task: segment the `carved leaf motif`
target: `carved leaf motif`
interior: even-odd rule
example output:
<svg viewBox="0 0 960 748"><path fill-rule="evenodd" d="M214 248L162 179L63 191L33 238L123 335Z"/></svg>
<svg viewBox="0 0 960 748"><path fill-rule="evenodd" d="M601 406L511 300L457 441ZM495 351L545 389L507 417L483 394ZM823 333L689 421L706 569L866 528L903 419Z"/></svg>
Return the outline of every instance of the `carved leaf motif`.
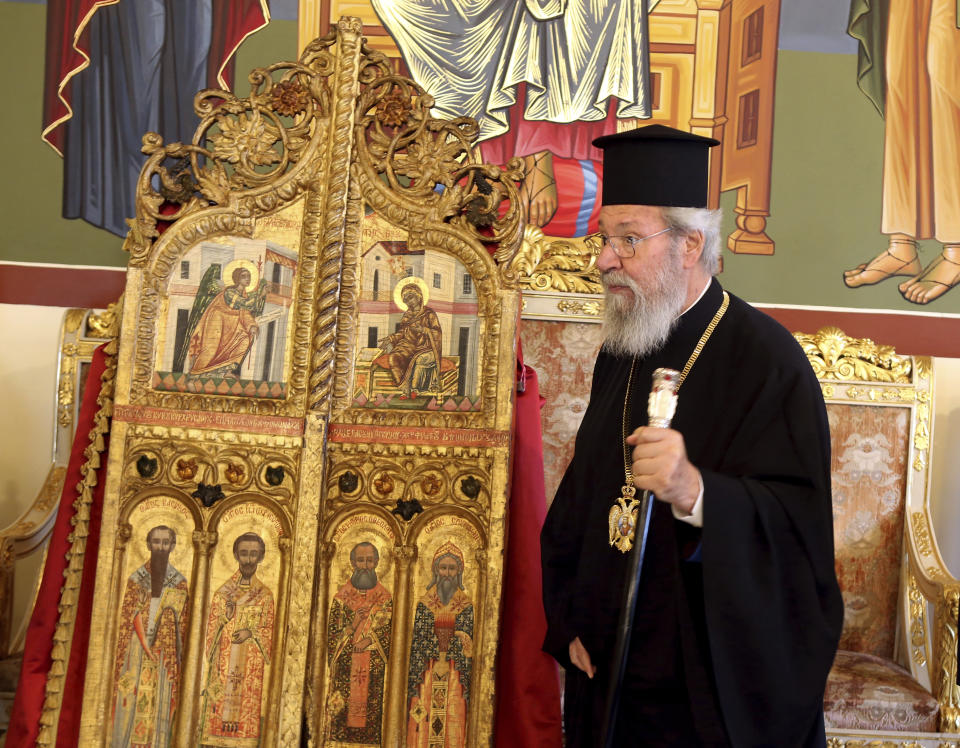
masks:
<svg viewBox="0 0 960 748"><path fill-rule="evenodd" d="M209 168L202 168L198 170L197 179L202 194L212 202L221 205L228 204L231 185L223 164L213 161Z"/></svg>
<svg viewBox="0 0 960 748"><path fill-rule="evenodd" d="M282 157L273 147L279 139L278 133L256 114L242 115L235 118L221 117L218 121L221 133L212 135L210 139L214 146L214 155L231 163L237 163L244 159L253 165L267 165L278 163Z"/></svg>
<svg viewBox="0 0 960 748"><path fill-rule="evenodd" d="M898 356L892 346L878 345L871 340L851 338L835 327L825 327L813 335L798 333L793 334L804 350L812 367L819 378L853 379L862 381L911 383L912 359L907 356Z"/></svg>

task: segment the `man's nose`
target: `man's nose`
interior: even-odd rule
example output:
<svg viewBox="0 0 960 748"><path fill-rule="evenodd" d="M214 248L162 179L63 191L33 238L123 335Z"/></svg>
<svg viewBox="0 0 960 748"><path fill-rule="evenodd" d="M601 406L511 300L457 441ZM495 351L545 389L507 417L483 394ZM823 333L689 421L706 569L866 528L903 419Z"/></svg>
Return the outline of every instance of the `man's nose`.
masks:
<svg viewBox="0 0 960 748"><path fill-rule="evenodd" d="M622 267L621 259L613 250L607 241L601 248L600 252L597 258L596 265L601 272L618 269Z"/></svg>

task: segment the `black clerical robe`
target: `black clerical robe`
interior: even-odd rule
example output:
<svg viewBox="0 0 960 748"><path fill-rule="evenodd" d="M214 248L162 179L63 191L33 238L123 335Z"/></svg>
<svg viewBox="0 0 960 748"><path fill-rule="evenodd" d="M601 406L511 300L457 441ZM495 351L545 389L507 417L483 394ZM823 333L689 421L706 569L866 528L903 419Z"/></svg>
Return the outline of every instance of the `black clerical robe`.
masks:
<svg viewBox="0 0 960 748"><path fill-rule="evenodd" d="M667 721L689 717L702 745L804 746L823 745L822 696L842 625L842 603L834 572L828 423L818 383L801 348L778 323L731 294L728 309L680 389L672 427L683 435L689 459L701 472L704 486L702 531L674 519L669 505L656 501L641 582L617 734L620 745L647 745L643 738L630 739L631 721L663 700ZM624 482L622 418L631 359L601 351L595 365L590 402L577 436L575 454L550 509L541 535L544 603L549 628L543 648L567 668L566 721L570 748L597 742L628 556L609 545L607 518ZM663 349L637 361L628 430L647 423L646 403L654 368L682 369L722 300L722 289L715 279L701 299L681 317ZM578 636L599 670L591 682L569 663L568 645ZM670 729L690 730L688 723Z"/></svg>

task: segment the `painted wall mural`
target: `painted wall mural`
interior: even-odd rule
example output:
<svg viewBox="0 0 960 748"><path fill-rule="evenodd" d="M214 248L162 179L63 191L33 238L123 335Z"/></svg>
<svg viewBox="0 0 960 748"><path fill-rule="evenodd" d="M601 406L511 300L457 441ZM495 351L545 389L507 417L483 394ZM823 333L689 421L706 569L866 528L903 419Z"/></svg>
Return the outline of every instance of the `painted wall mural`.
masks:
<svg viewBox="0 0 960 748"><path fill-rule="evenodd" d="M884 128L881 232L889 238L887 247L872 259L844 272L844 282L851 288L879 283L891 278L906 277L897 287L904 299L922 306L940 297L960 282L960 133L960 81L956 73L960 60L960 6L951 0L888 0L880 3L852 0L849 33L860 42L858 84L884 119ZM918 240L936 240L941 251L924 264L918 249Z"/></svg>
<svg viewBox="0 0 960 748"><path fill-rule="evenodd" d="M719 136L724 141L711 178L711 197L724 211L727 242L722 279L730 290L758 305L806 305L872 310L960 313L960 303L950 291L960 276L955 163L960 131L952 71L958 58L957 5L950 0L781 3L777 0L734 0L719 7L690 0L662 0L648 5L649 32L645 39L577 3L529 2L506 8L482 2L454 22L456 8L442 0L423 6L374 0L281 0L271 4L269 24L242 43L236 55L241 70L292 54L300 39L326 32L343 14L360 16L369 47L384 53L395 70L409 73L430 91L441 113L479 117L482 156L495 162L518 156L525 168L522 199L530 223L549 237L577 238L594 230L602 166L588 144L593 135L642 122L643 106L650 106L651 120ZM29 207L11 218L7 259L76 263L125 261L92 241L94 235ZM44 7L1 1L0 5L31 40L39 72L43 70ZM64 95L78 104L73 119L82 119L83 87L109 66L109 49L97 48L98 64L75 75ZM648 42L651 75L649 91L644 91L629 58ZM638 19L643 8L639 0L617 0L615 17ZM76 66L69 59L65 68L53 63L48 95ZM59 185L36 193L37 207L49 199L61 211ZM85 34L107 22L117 9L103 8L84 29ZM23 132L24 159L38 159L26 142L37 137ZM197 36L199 55L212 53L202 33ZM150 41L164 51L171 44L159 35ZM318 29L299 28L307 18L317 19ZM558 87L569 84L570 97L557 96ZM445 29L457 42L439 42ZM28 86L44 86L41 72ZM36 150L49 157L50 149L37 142ZM576 76L580 66L596 74ZM581 61L565 68L561 59ZM221 275L224 289L233 280Z"/></svg>

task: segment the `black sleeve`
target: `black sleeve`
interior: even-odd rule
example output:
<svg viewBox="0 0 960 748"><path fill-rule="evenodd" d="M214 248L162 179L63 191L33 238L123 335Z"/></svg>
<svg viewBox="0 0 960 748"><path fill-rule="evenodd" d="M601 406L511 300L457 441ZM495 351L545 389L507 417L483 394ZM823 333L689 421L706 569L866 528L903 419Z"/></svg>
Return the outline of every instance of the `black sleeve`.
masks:
<svg viewBox="0 0 960 748"><path fill-rule="evenodd" d="M571 667L569 656L569 644L578 634L572 629L573 621L570 609L571 595L583 538L583 521L577 518L572 506L574 498L570 489L573 469L571 466L566 472L545 520L541 533L541 556L543 601L547 625L547 631L542 649L552 656L565 668Z"/></svg>
<svg viewBox="0 0 960 748"><path fill-rule="evenodd" d="M734 745L761 745L773 735L801 740L819 717L824 687L842 626L843 608L834 572L829 435L826 414L818 383L805 361L788 356L788 366L771 372L745 412L718 471L700 469L704 480L703 562L704 600L717 685L725 721Z"/></svg>

